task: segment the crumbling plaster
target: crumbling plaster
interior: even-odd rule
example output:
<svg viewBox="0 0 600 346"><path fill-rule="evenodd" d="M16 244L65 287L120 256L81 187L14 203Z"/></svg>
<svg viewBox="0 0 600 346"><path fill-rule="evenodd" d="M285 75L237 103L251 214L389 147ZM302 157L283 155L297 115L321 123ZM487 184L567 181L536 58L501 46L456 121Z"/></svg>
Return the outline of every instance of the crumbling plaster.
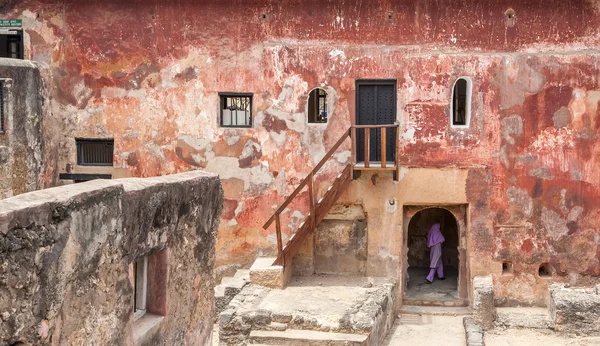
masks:
<svg viewBox="0 0 600 346"><path fill-rule="evenodd" d="M390 213L387 196L398 199L397 211L409 200L406 189L414 189L425 197L411 203L469 203L470 258L478 258L477 266L471 268L471 275L494 274L496 297L539 305L538 289L513 290L518 286L536 287L538 262L546 261L557 269L552 280L596 283L600 274L600 240L597 234L600 219L598 162L600 155L598 104L600 93L598 62L600 12L596 3L588 0L558 1L529 0L510 5L516 11L513 19L505 17L506 3L476 0L460 6L450 1L348 1L320 4L318 12L306 3L208 1L201 4L191 1L92 2L72 0L64 2L28 1L6 10L6 17L23 17L32 58L50 66L52 118L45 125L61 132L45 136L46 151L55 153L46 169L45 184L54 185L58 174L75 162L74 137L115 137L115 176L152 176L202 168L222 174L226 202L219 234L217 266L238 263L249 265L257 255L275 252L274 230L262 230L263 223L354 120L355 80L362 78L396 78L398 83L398 119L402 133L397 152L407 177L396 185L380 173L378 186L390 186L383 196L373 195L370 178L363 177L349 189L363 191L372 211L382 216L369 221L369 255L372 260L366 272L387 273L399 270L400 242L391 232L402 224L397 212ZM254 92L253 129L225 129L218 126L219 91ZM460 75L473 79L471 127L451 128L448 123L451 86ZM307 92L318 85L331 93L328 125L307 125L305 115ZM447 168L439 177L445 195L422 193L432 178L415 179L416 187L404 183L413 168ZM283 214L284 238L308 211L305 194ZM325 188L350 154L343 150L317 180ZM513 276L499 277L503 259L516 263ZM448 181L448 172L459 172L460 179Z"/></svg>

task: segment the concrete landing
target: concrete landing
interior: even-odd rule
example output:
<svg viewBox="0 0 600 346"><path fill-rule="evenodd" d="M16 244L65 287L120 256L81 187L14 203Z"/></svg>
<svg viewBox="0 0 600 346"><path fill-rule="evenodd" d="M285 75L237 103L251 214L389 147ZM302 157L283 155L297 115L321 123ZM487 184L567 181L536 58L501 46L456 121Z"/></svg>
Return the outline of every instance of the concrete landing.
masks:
<svg viewBox="0 0 600 346"><path fill-rule="evenodd" d="M448 307L426 306L419 306L403 305L399 310L400 315L413 314L421 315L428 314L426 315L447 316L467 316L472 314L472 311L470 307Z"/></svg>
<svg viewBox="0 0 600 346"><path fill-rule="evenodd" d="M349 334L366 339L365 345L380 345L394 319L394 308L397 286L396 282L383 278L350 277L329 275L293 278L286 289L274 289L252 284L247 285L230 303L226 310L219 315L220 345L239 345L249 342L252 336L263 335L259 331L271 331L284 332L296 330ZM328 341L313 342L309 345L329 345ZM265 344L265 340L256 338L252 341ZM277 338L272 338L270 342L278 343ZM290 344L284 341L279 344Z"/></svg>
<svg viewBox="0 0 600 346"><path fill-rule="evenodd" d="M403 346L407 345L414 346L466 346L465 330L463 326L463 317L409 314L403 314L397 319L384 342L380 346Z"/></svg>
<svg viewBox="0 0 600 346"><path fill-rule="evenodd" d="M554 346L596 346L600 345L600 337L596 337L580 336L574 337L543 329L527 329L513 328L505 329L498 328L486 332L484 338L485 346L533 346L537 345Z"/></svg>

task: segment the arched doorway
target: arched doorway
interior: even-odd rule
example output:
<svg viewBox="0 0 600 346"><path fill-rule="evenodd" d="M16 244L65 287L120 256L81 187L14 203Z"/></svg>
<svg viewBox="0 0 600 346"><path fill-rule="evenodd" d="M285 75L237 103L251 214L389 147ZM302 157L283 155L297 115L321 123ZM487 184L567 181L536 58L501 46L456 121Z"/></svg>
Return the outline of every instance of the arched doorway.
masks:
<svg viewBox="0 0 600 346"><path fill-rule="evenodd" d="M404 299L412 302L426 305L446 302L458 300L459 296L458 286L459 280L459 226L455 217L451 212L443 208L432 207L423 209L414 214L408 223L407 242L407 257L406 282ZM439 223L441 227L441 232L445 239L442 245L442 252L441 259L443 264L444 280L439 279L436 273L432 283L427 283L426 278L430 269L430 250L427 246L427 235L434 223Z"/></svg>

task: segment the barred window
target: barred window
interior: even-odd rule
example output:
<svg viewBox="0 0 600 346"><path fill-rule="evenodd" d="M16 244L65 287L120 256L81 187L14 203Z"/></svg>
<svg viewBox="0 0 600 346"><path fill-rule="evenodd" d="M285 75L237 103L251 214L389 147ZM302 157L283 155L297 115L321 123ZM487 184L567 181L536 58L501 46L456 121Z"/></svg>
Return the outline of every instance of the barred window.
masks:
<svg viewBox="0 0 600 346"><path fill-rule="evenodd" d="M317 88L312 90L309 94L308 107L308 123L327 123L327 117L328 119L327 110L327 93L322 88Z"/></svg>
<svg viewBox="0 0 600 346"><path fill-rule="evenodd" d="M18 30L12 29L0 29L0 57L7 58L20 59L24 59L23 48L23 31L19 29Z"/></svg>
<svg viewBox="0 0 600 346"><path fill-rule="evenodd" d="M219 93L220 99L220 110L221 116L220 123L222 127L252 127L252 98L253 94L249 93Z"/></svg>
<svg viewBox="0 0 600 346"><path fill-rule="evenodd" d="M77 154L77 165L100 166L113 166L114 139L76 138Z"/></svg>

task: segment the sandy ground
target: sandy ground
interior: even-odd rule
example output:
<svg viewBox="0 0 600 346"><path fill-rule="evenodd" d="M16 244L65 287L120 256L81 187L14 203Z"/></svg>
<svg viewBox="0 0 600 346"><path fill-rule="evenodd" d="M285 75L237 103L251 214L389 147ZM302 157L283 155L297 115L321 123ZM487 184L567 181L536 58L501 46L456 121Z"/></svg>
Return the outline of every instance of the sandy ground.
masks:
<svg viewBox="0 0 600 346"><path fill-rule="evenodd" d="M538 345L545 346L596 346L600 345L600 337L571 337L563 335L547 330L521 329L512 329L498 330L498 329L484 333L485 346L534 346Z"/></svg>
<svg viewBox="0 0 600 346"><path fill-rule="evenodd" d="M397 319L382 346L404 346L408 345L413 346L462 346L466 345L465 333L461 316L454 317L450 316L414 315L403 315Z"/></svg>

